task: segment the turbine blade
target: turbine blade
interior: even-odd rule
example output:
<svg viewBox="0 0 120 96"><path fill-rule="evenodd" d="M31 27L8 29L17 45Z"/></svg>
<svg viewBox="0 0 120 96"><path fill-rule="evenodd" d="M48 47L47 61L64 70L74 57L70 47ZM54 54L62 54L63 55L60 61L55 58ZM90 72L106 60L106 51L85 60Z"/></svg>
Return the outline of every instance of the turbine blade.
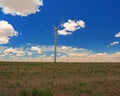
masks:
<svg viewBox="0 0 120 96"><path fill-rule="evenodd" d="M56 26L54 25L52 25L55 30L56 28Z"/></svg>
<svg viewBox="0 0 120 96"><path fill-rule="evenodd" d="M58 26L57 27L58 30L59 28L60 27L62 23L64 18L63 17L60 21Z"/></svg>

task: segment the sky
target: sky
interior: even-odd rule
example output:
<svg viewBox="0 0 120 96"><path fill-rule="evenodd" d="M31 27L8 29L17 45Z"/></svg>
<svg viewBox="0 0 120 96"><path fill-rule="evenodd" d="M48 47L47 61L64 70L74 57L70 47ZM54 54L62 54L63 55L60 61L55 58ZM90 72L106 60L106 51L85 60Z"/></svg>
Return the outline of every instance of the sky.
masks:
<svg viewBox="0 0 120 96"><path fill-rule="evenodd" d="M96 61L101 62L120 62L119 57L120 59L120 8L119 3L120 5L120 0L73 0L18 0L0 0L0 61L26 61L53 62L54 60L54 26L58 27L57 44L57 62L92 62Z"/></svg>

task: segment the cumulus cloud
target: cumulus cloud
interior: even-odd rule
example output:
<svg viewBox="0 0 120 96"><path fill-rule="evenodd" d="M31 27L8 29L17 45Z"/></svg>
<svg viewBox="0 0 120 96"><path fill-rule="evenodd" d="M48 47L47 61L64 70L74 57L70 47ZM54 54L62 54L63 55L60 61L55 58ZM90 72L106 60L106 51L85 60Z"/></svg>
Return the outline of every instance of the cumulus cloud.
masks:
<svg viewBox="0 0 120 96"><path fill-rule="evenodd" d="M120 37L120 32L119 32L115 34L116 39L117 38Z"/></svg>
<svg viewBox="0 0 120 96"><path fill-rule="evenodd" d="M85 26L85 22L83 20L79 20L77 21L69 19L68 21L61 25L63 26L60 26L64 29L58 30L58 34L61 35L69 35L76 31L77 30L81 28L84 28Z"/></svg>
<svg viewBox="0 0 120 96"><path fill-rule="evenodd" d="M62 46L63 51L64 50L68 50L68 47L66 46Z"/></svg>
<svg viewBox="0 0 120 96"><path fill-rule="evenodd" d="M0 44L5 44L9 43L10 37L17 36L18 34L18 32L14 30L13 26L6 21L2 20L1 22L0 20Z"/></svg>
<svg viewBox="0 0 120 96"><path fill-rule="evenodd" d="M12 48L5 49L3 53L6 55L14 56L14 54L17 56L24 56L25 54L22 50L16 49L15 49L11 47Z"/></svg>
<svg viewBox="0 0 120 96"><path fill-rule="evenodd" d="M57 52L57 62L120 62L119 56L120 58L120 53L119 51L114 53L104 53L106 52L100 53L94 53L93 51L83 48L79 48L68 46L58 46L57 49L58 49ZM34 44L32 47L28 46L26 47L10 48L2 46L0 46L0 58L3 58L0 60L7 61L5 60L10 61L22 61L29 62L27 61L32 62L40 62L41 54L38 54L39 51L40 53L40 49L41 47L43 51L42 56L42 61L45 62L53 62L54 60L54 50L50 48L54 48L54 46L42 46L38 45L34 46ZM25 54L29 53L29 55L28 55ZM27 59L26 58L27 55Z"/></svg>
<svg viewBox="0 0 120 96"><path fill-rule="evenodd" d="M111 44L106 47L114 46L119 44L119 41L115 41L111 43L109 43Z"/></svg>
<svg viewBox="0 0 120 96"><path fill-rule="evenodd" d="M114 41L114 42L109 45L113 46L119 44L119 41Z"/></svg>
<svg viewBox="0 0 120 96"><path fill-rule="evenodd" d="M41 53L42 49L40 47L36 47L35 46L31 47L32 52L33 51L38 51L36 52Z"/></svg>
<svg viewBox="0 0 120 96"><path fill-rule="evenodd" d="M33 14L40 11L40 8L39 7L43 6L43 0L0 0L0 7L1 7L3 12L6 14L16 15L23 16L27 16L31 14Z"/></svg>
<svg viewBox="0 0 120 96"><path fill-rule="evenodd" d="M32 52L27 52L27 55L31 56L32 54Z"/></svg>
<svg viewBox="0 0 120 96"><path fill-rule="evenodd" d="M106 46L108 47L116 45L120 44L119 43L119 41L115 41ZM119 32L115 34L115 37L118 38L120 37L120 32Z"/></svg>
<svg viewBox="0 0 120 96"><path fill-rule="evenodd" d="M64 28L63 30L58 30L58 34L61 35L68 35L73 34L71 32L67 32Z"/></svg>

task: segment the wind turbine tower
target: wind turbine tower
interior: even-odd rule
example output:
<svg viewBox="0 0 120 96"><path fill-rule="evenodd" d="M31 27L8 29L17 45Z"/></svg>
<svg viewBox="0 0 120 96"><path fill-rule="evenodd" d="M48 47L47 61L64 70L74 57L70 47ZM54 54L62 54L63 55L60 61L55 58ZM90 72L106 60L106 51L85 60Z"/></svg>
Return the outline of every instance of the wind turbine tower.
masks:
<svg viewBox="0 0 120 96"><path fill-rule="evenodd" d="M58 28L54 26L54 62L56 63L57 51L57 38L58 32Z"/></svg>

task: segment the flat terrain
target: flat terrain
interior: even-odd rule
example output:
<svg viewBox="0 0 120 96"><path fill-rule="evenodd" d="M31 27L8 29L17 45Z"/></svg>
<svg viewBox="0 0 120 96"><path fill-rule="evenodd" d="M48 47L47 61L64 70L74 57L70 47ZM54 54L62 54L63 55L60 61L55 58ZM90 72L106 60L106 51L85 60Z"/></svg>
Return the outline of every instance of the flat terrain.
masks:
<svg viewBox="0 0 120 96"><path fill-rule="evenodd" d="M55 63L57 64L51 63L32 63L26 62L28 63L20 62L0 62L0 96L120 96L120 63Z"/></svg>

